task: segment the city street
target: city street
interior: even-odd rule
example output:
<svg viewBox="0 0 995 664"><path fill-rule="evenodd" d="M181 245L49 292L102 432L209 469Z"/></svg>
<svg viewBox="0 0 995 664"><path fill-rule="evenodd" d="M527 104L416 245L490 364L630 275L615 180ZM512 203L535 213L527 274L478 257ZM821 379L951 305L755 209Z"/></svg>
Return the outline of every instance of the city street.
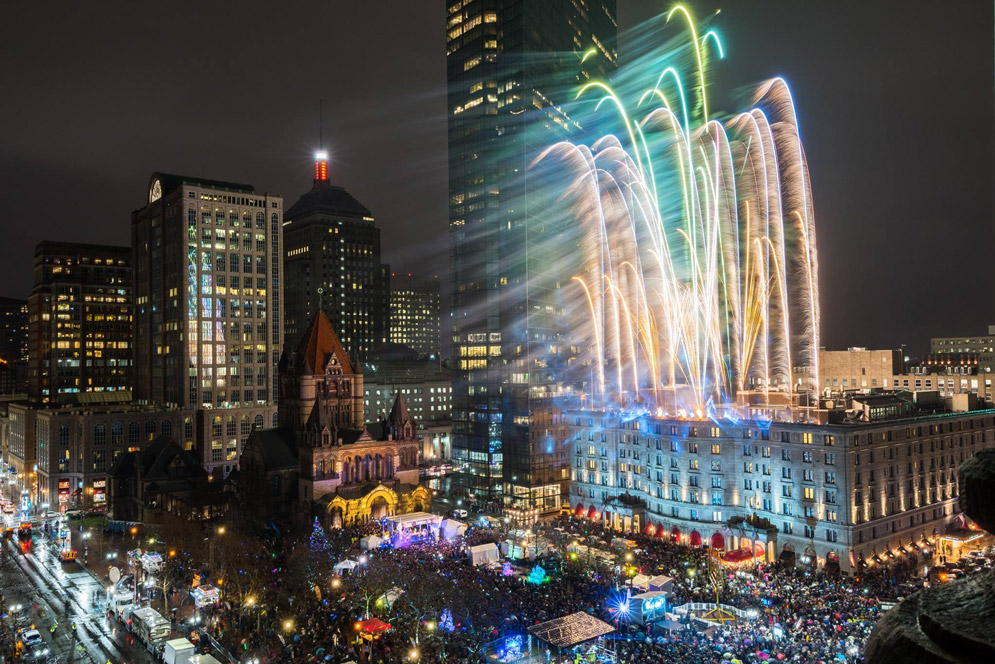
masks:
<svg viewBox="0 0 995 664"><path fill-rule="evenodd" d="M105 587L77 562L63 563L59 560L55 543L46 535L36 531L32 550L24 555L19 551L16 541L10 540L3 543L3 562L0 573L3 594L11 622L27 629L32 623L46 641L51 652L47 662L79 662L135 664L155 661L133 637L119 626L108 623L105 616ZM22 606L19 612L9 610L16 605ZM55 630L51 632L52 623L57 623Z"/></svg>

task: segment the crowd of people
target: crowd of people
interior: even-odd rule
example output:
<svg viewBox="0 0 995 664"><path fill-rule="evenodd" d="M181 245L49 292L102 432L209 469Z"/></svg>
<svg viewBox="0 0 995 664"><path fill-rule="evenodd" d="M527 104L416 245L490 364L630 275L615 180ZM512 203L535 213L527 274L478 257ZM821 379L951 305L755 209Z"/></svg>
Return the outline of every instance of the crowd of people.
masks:
<svg viewBox="0 0 995 664"><path fill-rule="evenodd" d="M604 566L562 555L571 541L608 551L618 534L586 520L570 518L543 525L539 558L514 565L471 566L465 547L502 538L504 533L476 526L456 543L433 539L403 548L386 547L360 554L360 538L381 532L378 523L327 531L318 550L308 537L270 539L260 550L246 548L243 555L273 566L249 607L230 587L222 606L204 611L205 629L239 661L280 662L406 662L483 664L507 635L525 634L529 626L578 611L586 611L617 628L600 645L618 661L633 664L663 662L859 662L863 644L881 613L881 600L896 598L913 568L879 570L862 576L860 582L760 564L736 571L722 567L719 602L748 612L751 617L716 626L688 621L669 630L633 624L617 608L631 572L624 563ZM715 602L716 589L709 581L709 554L705 549L682 546L663 539L632 533L625 535L635 542L633 564L648 575L663 574L675 578L671 606L692 602ZM331 573L334 563L349 557L363 561L355 571L340 577ZM577 661L578 654L537 648L545 662ZM367 630L366 618L376 618L391 626L388 631ZM536 563L547 571L543 583L528 578Z"/></svg>

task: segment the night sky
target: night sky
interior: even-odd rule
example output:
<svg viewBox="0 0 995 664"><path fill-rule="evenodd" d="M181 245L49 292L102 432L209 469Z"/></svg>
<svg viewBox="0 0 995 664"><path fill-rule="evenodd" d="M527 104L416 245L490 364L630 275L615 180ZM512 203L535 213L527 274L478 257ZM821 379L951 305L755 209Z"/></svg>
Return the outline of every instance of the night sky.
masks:
<svg viewBox="0 0 995 664"><path fill-rule="evenodd" d="M6 231L0 261L0 296L26 297L30 288L33 245L45 239L128 244L130 212L144 204L149 175L156 170L253 184L258 190L282 194L288 207L311 186L312 154L318 142L318 98L325 98L325 143L331 154L331 177L375 212L385 258L396 271L448 275L444 3L388 1L291 3L8 3L2 29L0 213ZM740 87L780 74L792 85L811 172L820 257L824 344L833 348L855 345L925 349L929 336L982 333L995 319L995 134L992 2L756 2L738 1L689 3L699 17L723 8L711 24L722 36L727 55L714 74L725 86ZM618 0L622 31L671 7L669 3Z"/></svg>

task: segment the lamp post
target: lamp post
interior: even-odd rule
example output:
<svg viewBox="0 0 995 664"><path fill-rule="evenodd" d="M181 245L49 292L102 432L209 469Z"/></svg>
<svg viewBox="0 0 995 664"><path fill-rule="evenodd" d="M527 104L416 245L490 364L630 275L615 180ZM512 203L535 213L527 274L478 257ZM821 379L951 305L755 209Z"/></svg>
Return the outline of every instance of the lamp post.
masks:
<svg viewBox="0 0 995 664"><path fill-rule="evenodd" d="M208 537L209 545L209 568L212 573L214 572L214 537ZM225 534L225 527L221 526L216 529L215 532L218 536Z"/></svg>
<svg viewBox="0 0 995 664"><path fill-rule="evenodd" d="M251 596L247 598L246 603L250 610L256 609L257 620L256 623L256 630L257 634L260 630L261 606L256 607L256 598Z"/></svg>

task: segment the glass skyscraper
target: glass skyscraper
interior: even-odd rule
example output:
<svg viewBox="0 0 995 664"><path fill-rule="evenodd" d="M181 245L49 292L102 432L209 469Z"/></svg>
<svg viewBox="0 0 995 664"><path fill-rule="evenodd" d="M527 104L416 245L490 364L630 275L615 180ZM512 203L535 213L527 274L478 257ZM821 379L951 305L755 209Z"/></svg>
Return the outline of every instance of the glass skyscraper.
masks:
<svg viewBox="0 0 995 664"><path fill-rule="evenodd" d="M581 127L566 108L581 84L609 77L617 62L615 1L609 0L453 0L447 3L447 53L452 325L454 365L453 414L454 492L469 499L498 502L507 507L548 511L558 508L569 484L567 429L554 401L560 374L571 350L557 317L560 282L552 270L556 229L544 223L540 206L532 206L529 165L547 145L571 136Z"/></svg>

